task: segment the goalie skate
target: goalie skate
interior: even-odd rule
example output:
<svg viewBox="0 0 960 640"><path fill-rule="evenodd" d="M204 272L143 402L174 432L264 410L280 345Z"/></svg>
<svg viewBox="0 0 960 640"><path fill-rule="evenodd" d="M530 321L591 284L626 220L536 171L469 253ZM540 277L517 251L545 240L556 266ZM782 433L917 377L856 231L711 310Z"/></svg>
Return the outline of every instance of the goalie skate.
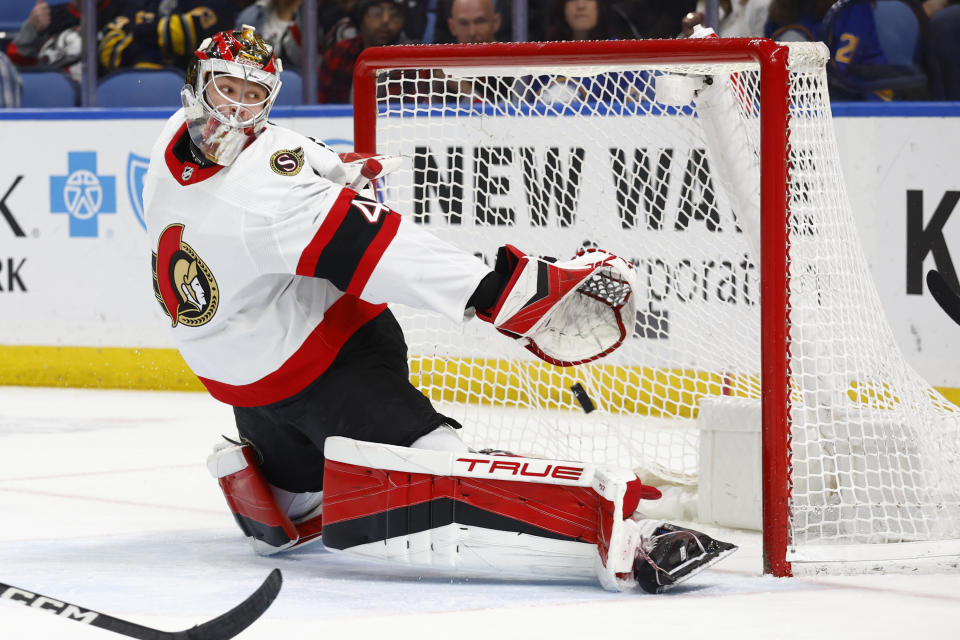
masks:
<svg viewBox="0 0 960 640"><path fill-rule="evenodd" d="M634 576L639 586L648 593L660 593L673 587L702 571L738 549L736 545L716 540L705 534L667 523L663 523L656 527L650 536L644 538L639 548L634 567Z"/></svg>

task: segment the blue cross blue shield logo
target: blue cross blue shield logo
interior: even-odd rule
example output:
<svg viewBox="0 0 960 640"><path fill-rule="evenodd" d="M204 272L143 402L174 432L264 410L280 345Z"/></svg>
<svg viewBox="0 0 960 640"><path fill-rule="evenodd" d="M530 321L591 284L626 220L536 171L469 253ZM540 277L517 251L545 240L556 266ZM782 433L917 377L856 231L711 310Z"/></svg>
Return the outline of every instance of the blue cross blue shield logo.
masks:
<svg viewBox="0 0 960 640"><path fill-rule="evenodd" d="M50 176L50 202L52 214L69 214L69 237L98 237L98 214L116 214L116 176L102 176L97 174L97 152L68 152L68 173L64 176Z"/></svg>
<svg viewBox="0 0 960 640"><path fill-rule="evenodd" d="M127 189L131 206L141 227L145 229L143 193L144 179L149 163L149 159L130 152L127 162Z"/></svg>

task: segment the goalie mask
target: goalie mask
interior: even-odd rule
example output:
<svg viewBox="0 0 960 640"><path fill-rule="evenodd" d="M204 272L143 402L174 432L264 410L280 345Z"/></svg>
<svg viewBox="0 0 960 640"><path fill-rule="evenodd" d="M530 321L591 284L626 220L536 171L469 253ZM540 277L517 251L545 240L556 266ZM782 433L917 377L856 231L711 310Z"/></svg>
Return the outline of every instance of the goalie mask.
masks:
<svg viewBox="0 0 960 640"><path fill-rule="evenodd" d="M194 59L187 70L186 83L181 92L189 134L193 142L210 161L226 166L232 164L241 152L265 127L269 112L277 96L281 84L279 76L283 66L273 53L273 47L256 34L253 27L244 25L240 30L220 32L205 40L194 54Z"/></svg>

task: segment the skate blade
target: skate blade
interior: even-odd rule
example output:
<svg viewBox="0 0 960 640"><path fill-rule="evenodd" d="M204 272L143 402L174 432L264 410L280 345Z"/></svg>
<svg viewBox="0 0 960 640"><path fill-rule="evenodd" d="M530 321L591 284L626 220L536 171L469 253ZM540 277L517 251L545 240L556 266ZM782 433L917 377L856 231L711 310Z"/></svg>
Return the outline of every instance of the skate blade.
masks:
<svg viewBox="0 0 960 640"><path fill-rule="evenodd" d="M686 581L696 575L712 566L721 560L727 557L739 549L735 544L732 548L722 551L706 562L690 570L690 572L677 578L672 584L658 586L654 593L659 594L670 590ZM676 571L682 570L689 562L677 567Z"/></svg>

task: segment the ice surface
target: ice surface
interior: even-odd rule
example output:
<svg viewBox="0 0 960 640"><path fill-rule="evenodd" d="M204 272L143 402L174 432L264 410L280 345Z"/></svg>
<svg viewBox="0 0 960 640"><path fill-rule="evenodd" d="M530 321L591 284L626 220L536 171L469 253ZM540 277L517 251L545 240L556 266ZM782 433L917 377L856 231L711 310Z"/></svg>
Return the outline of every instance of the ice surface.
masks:
<svg viewBox="0 0 960 640"><path fill-rule="evenodd" d="M277 558L257 558L244 542L203 462L220 434L234 435L231 409L202 394L0 387L0 581L153 627L178 631L217 616L247 597L275 566L284 572L284 586L274 606L239 638L340 640L374 638L405 639L626 637L649 640L797 639L960 638L960 575L884 575L778 580L761 575L759 536L751 532L704 529L742 545L739 553L668 594L608 593L591 583L512 582L449 577L348 558L315 545ZM0 600L0 639L10 639L121 637Z"/></svg>

